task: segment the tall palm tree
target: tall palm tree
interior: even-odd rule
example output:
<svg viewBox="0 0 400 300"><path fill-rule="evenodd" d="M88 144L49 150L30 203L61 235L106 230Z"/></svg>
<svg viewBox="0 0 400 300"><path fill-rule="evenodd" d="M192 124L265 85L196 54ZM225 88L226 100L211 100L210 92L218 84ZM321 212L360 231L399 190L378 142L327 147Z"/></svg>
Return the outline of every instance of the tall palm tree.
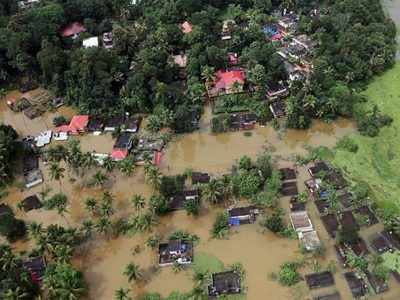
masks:
<svg viewBox="0 0 400 300"><path fill-rule="evenodd" d="M161 174L157 167L156 167L150 163L146 163L144 168L146 179L153 187L154 189L158 190L161 184Z"/></svg>
<svg viewBox="0 0 400 300"><path fill-rule="evenodd" d="M133 298L129 297L129 295L130 290L129 289L119 288L119 289L115 291L114 295L114 299L117 300L130 300Z"/></svg>
<svg viewBox="0 0 400 300"><path fill-rule="evenodd" d="M4 272L8 272L14 270L15 270L18 265L18 260L12 252L10 246L6 245L2 245L0 248L0 266L2 271Z"/></svg>
<svg viewBox="0 0 400 300"><path fill-rule="evenodd" d="M93 229L94 225L92 221L90 220L84 220L82 223L81 232L82 232L84 237L89 238L92 236Z"/></svg>
<svg viewBox="0 0 400 300"><path fill-rule="evenodd" d="M137 194L133 196L131 200L132 204L137 212L144 208L145 204L145 198L142 196L138 194Z"/></svg>
<svg viewBox="0 0 400 300"><path fill-rule="evenodd" d="M201 72L201 75L202 79L206 81L206 85L208 86L209 85L213 82L214 82L215 76L214 78L215 70L214 68L209 66L204 66Z"/></svg>
<svg viewBox="0 0 400 300"><path fill-rule="evenodd" d="M97 232L101 234L106 234L107 236L111 228L112 224L108 216L102 216L97 222L95 226L97 230Z"/></svg>
<svg viewBox="0 0 400 300"><path fill-rule="evenodd" d="M130 177L135 169L135 165L133 159L129 157L128 157L118 162L118 167L121 172L125 175Z"/></svg>
<svg viewBox="0 0 400 300"><path fill-rule="evenodd" d="M60 262L64 263L68 262L71 258L73 254L73 249L68 245L56 245L52 250L52 252L57 261Z"/></svg>
<svg viewBox="0 0 400 300"><path fill-rule="evenodd" d="M56 209L59 215L63 216L65 219L65 214L67 211L68 199L66 195L64 194L59 193L54 195L45 202L44 203L44 208L50 210Z"/></svg>
<svg viewBox="0 0 400 300"><path fill-rule="evenodd" d="M52 180L55 180L59 182L60 186L60 192L62 188L62 181L61 181L64 176L65 169L59 166L59 164L54 162L50 166L50 176Z"/></svg>
<svg viewBox="0 0 400 300"><path fill-rule="evenodd" d="M8 289L8 290L4 292L3 297L4 295L4 300L20 300L29 299L30 297L30 295L22 290L20 287L16 287L15 289Z"/></svg>
<svg viewBox="0 0 400 300"><path fill-rule="evenodd" d="M28 225L28 232L31 237L36 240L44 233L44 229L43 228L42 223L32 222L32 223Z"/></svg>
<svg viewBox="0 0 400 300"><path fill-rule="evenodd" d="M106 157L108 158L104 159L103 163L103 167L108 173L112 172L115 166L115 162L113 161L111 157Z"/></svg>
<svg viewBox="0 0 400 300"><path fill-rule="evenodd" d="M91 197L87 197L85 201L85 207L88 212L94 215L97 211L97 203L96 199L95 199Z"/></svg>
<svg viewBox="0 0 400 300"><path fill-rule="evenodd" d="M106 175L100 171L98 171L93 175L92 180L92 184L99 187L104 185L105 181L108 179Z"/></svg>
<svg viewBox="0 0 400 300"><path fill-rule="evenodd" d="M222 196L222 188L220 180L212 179L208 184L204 184L201 189L202 189L201 198L202 196L203 200L207 201L213 204L216 204L221 200Z"/></svg>
<svg viewBox="0 0 400 300"><path fill-rule="evenodd" d="M126 267L124 272L123 274L127 276L129 282L136 281L140 280L142 278L142 274L140 269L139 266L133 263L129 263Z"/></svg>

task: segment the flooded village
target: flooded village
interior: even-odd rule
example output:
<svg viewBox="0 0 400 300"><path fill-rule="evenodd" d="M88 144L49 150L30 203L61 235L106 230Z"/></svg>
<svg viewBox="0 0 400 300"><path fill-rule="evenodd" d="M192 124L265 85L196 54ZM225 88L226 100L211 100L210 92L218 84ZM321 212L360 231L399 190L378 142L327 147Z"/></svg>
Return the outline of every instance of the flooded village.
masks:
<svg viewBox="0 0 400 300"><path fill-rule="evenodd" d="M11 252L20 255L22 269L28 274L34 290L40 290L45 299L57 299L57 291L47 288L56 284L57 266L64 267L67 279L70 265L81 274L86 290L81 292L76 282L74 299L248 299L317 300L350 299L400 300L400 236L394 226L388 226L362 182L353 181L328 161L338 143L359 130L359 123L345 114L325 120L293 115L293 91L309 89L314 70L313 60L318 46L306 33L298 34L300 15L286 9L273 11L272 17L258 26L264 40L273 45L273 56L279 63L275 73L265 74L267 83L258 84L257 63L250 72L241 59L247 55L231 44L236 29L247 34L253 21L223 17L217 42L231 50L223 54L224 68L204 67L199 80L201 101L187 111L188 120L181 121L176 115L167 123L168 105L152 113L133 113L117 109L112 116L89 110L43 87L8 89L0 99L0 123L12 126L18 134L17 144L23 149L13 154L20 159L14 164L14 180L0 191L0 218L9 216L26 224L26 235L16 240L0 236L0 243L10 245ZM71 22L59 32L63 39L78 41L83 50L97 48L113 52L113 30L89 37L82 22ZM169 55L168 62L173 64L177 75L172 84L186 88L189 65L185 51ZM188 36L197 29L189 20L175 25L181 34ZM306 15L312 19L331 14L329 10L313 8ZM21 1L24 11L36 6L36 1ZM5 266L9 253L1 248L0 262ZM128 73L136 70L138 61L131 61ZM114 81L127 83L122 71ZM12 290L7 299L16 299ZM167 92L164 101L172 101ZM192 130L180 130L184 125ZM254 100L261 95L262 101Z"/></svg>

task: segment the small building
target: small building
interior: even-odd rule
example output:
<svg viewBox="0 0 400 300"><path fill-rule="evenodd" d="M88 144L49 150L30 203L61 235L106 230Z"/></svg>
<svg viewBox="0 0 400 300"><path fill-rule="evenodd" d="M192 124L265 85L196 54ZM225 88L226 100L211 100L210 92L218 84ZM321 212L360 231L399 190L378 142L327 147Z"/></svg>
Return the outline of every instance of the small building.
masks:
<svg viewBox="0 0 400 300"><path fill-rule="evenodd" d="M103 132L104 128L104 121L100 118L93 117L89 117L89 120L87 126L87 131L93 133L93 135L99 135Z"/></svg>
<svg viewBox="0 0 400 300"><path fill-rule="evenodd" d="M294 196L298 194L297 182L293 181L288 181L290 182L283 182L281 186L280 193L284 196Z"/></svg>
<svg viewBox="0 0 400 300"><path fill-rule="evenodd" d="M171 240L165 243L160 243L159 248L159 266L170 266L176 263L180 265L184 265L191 264L193 260L193 243L188 241L178 240Z"/></svg>
<svg viewBox="0 0 400 300"><path fill-rule="evenodd" d="M321 220L325 228L329 235L333 238L335 237L339 227L339 224L335 215L331 214L328 214L324 216L321 216Z"/></svg>
<svg viewBox="0 0 400 300"><path fill-rule="evenodd" d="M307 251L313 251L321 247L321 242L317 233L315 230L311 230L311 231L302 232L298 232L298 237L301 243Z"/></svg>
<svg viewBox="0 0 400 300"><path fill-rule="evenodd" d="M227 272L216 273L212 274L212 283L208 287L208 293L209 297L217 297L221 295L236 294L241 293L241 280L240 276L237 272L233 271L225 271Z"/></svg>
<svg viewBox="0 0 400 300"><path fill-rule="evenodd" d="M24 115L31 120L32 120L44 114L46 110L44 107L40 107L36 105L33 105L23 110Z"/></svg>
<svg viewBox="0 0 400 300"><path fill-rule="evenodd" d="M111 153L111 157L113 160L114 161L119 161L123 160L128 157L129 153L128 154L128 150L124 149L113 149Z"/></svg>
<svg viewBox="0 0 400 300"><path fill-rule="evenodd" d="M24 174L25 186L27 188L31 188L39 184L43 183L43 176L41 171L39 170L33 170Z"/></svg>
<svg viewBox="0 0 400 300"><path fill-rule="evenodd" d="M279 171L281 175L281 179L282 181L295 180L297 177L296 170L292 168L280 168Z"/></svg>
<svg viewBox="0 0 400 300"><path fill-rule="evenodd" d="M33 195L26 197L23 201L22 199L21 205L25 212L28 212L32 210L39 209L42 207L42 204L37 195Z"/></svg>
<svg viewBox="0 0 400 300"><path fill-rule="evenodd" d="M177 194L170 198L168 205L169 210L173 210L171 211L183 209L186 202L189 201L199 201L199 192L196 188L191 190L185 190L180 193Z"/></svg>
<svg viewBox="0 0 400 300"><path fill-rule="evenodd" d="M321 186L322 182L322 180L317 178L318 179L312 178L310 179L305 181L304 183L306 187L309 194L315 198L316 198L318 192Z"/></svg>
<svg viewBox="0 0 400 300"><path fill-rule="evenodd" d="M70 125L62 125L56 128L56 132L60 133L63 132L67 133L71 135L77 135L86 132L88 123L89 123L89 116L87 115L76 115L74 116L73 116L69 124Z"/></svg>
<svg viewBox="0 0 400 300"><path fill-rule="evenodd" d="M337 292L333 292L335 293L331 293L317 296L312 299L314 300L341 300L340 294Z"/></svg>
<svg viewBox="0 0 400 300"><path fill-rule="evenodd" d="M123 116L117 116L109 118L105 121L104 128L104 132L113 132L118 128L123 126L125 119Z"/></svg>
<svg viewBox="0 0 400 300"><path fill-rule="evenodd" d="M314 201L315 206L316 204L317 209L320 214L325 214L329 212L329 203L325 200L318 200Z"/></svg>
<svg viewBox="0 0 400 300"><path fill-rule="evenodd" d="M208 89L208 93L210 97L215 97L227 94L239 93L243 91L243 89L245 82L245 72L241 69L236 69L234 70L220 70L215 73L215 77L214 82L212 87Z"/></svg>
<svg viewBox="0 0 400 300"><path fill-rule="evenodd" d="M308 168L308 171L312 177L316 178L318 174L322 172L326 173L330 171L330 169L328 165L324 162L322 161L318 161L320 162L316 162L312 167Z"/></svg>
<svg viewBox="0 0 400 300"><path fill-rule="evenodd" d="M354 298L359 298L365 295L368 291L368 289L365 283L361 277L354 272L346 272L345 274L344 272L344 277L349 287Z"/></svg>
<svg viewBox="0 0 400 300"><path fill-rule="evenodd" d="M352 194L348 192L345 190L339 190L336 192L338 199L338 200L345 209L350 208L352 205Z"/></svg>
<svg viewBox="0 0 400 300"><path fill-rule="evenodd" d="M32 153L28 153L30 154L25 154L22 161L23 167L23 173L26 173L39 168L39 160L38 156Z"/></svg>
<svg viewBox="0 0 400 300"><path fill-rule="evenodd" d="M286 14L281 17L278 21L278 29L281 34L286 35L292 32L296 29L297 25L297 23L299 19L297 15L293 13L289 13L291 14Z"/></svg>
<svg viewBox="0 0 400 300"><path fill-rule="evenodd" d="M325 272L315 273L305 275L305 279L307 286L311 289L326 287L334 285L334 279L332 273L329 271L323 271Z"/></svg>
<svg viewBox="0 0 400 300"><path fill-rule="evenodd" d="M269 105L270 110L274 117L275 118L277 119L285 116L285 106L284 102L280 101L275 101Z"/></svg>
<svg viewBox="0 0 400 300"><path fill-rule="evenodd" d="M234 66L238 64L239 62L239 58L237 53L233 52L229 52L228 55L228 63L230 66Z"/></svg>
<svg viewBox="0 0 400 300"><path fill-rule="evenodd" d="M91 37L83 40L82 42L82 46L85 48L97 48L99 45L99 40L97 36L95 37Z"/></svg>
<svg viewBox="0 0 400 300"><path fill-rule="evenodd" d="M180 25L181 30L184 34L188 34L188 33L192 32L193 29L192 24L191 24L187 21L186 21L181 24Z"/></svg>
<svg viewBox="0 0 400 300"><path fill-rule="evenodd" d="M296 212L292 212L289 214L291 223L293 227L293 228L297 233L302 232L306 232L311 231L313 230L313 226L307 212L305 211L300 211Z"/></svg>
<svg viewBox="0 0 400 300"><path fill-rule="evenodd" d="M79 22L74 22L69 24L61 30L61 36L64 38L68 38L77 39L81 33L86 31L86 28Z"/></svg>
<svg viewBox="0 0 400 300"><path fill-rule="evenodd" d="M268 82L266 94L267 98L271 100L274 99L281 97L284 97L288 95L288 90L283 83L284 82L270 82L269 84Z"/></svg>
<svg viewBox="0 0 400 300"><path fill-rule="evenodd" d="M254 223L256 220L257 215L259 214L259 210L254 206L249 206L245 207L240 207L232 208L227 210L229 217L229 225L234 226L238 225Z"/></svg>
<svg viewBox="0 0 400 300"><path fill-rule="evenodd" d="M196 172L192 172L191 176L192 182L193 185L198 184L205 184L210 182L210 175L208 173Z"/></svg>
<svg viewBox="0 0 400 300"><path fill-rule="evenodd" d="M234 25L236 24L234 20L224 20L222 26L221 39L224 40L230 40L232 38L231 34L231 30Z"/></svg>
<svg viewBox="0 0 400 300"><path fill-rule="evenodd" d="M350 211L344 211L339 214L339 222L341 226L344 230L359 230L359 226L354 217L352 212Z"/></svg>
<svg viewBox="0 0 400 300"><path fill-rule="evenodd" d="M378 219L377 218L368 206L364 205L366 206L362 206L354 210L354 213L361 216L361 217L365 218L365 221L367 221L363 224L358 224L361 225L371 226L378 223Z"/></svg>
<svg viewBox="0 0 400 300"><path fill-rule="evenodd" d="M64 105L64 101L63 97L56 97L52 99L50 103L53 108L58 108Z"/></svg>
<svg viewBox="0 0 400 300"><path fill-rule="evenodd" d="M35 140L36 145L38 148L43 147L51 142L52 136L52 132L51 130L47 130L47 131L42 132L34 138Z"/></svg>
<svg viewBox="0 0 400 300"><path fill-rule="evenodd" d="M301 211L305 211L307 209L305 209L306 207L305 202L301 202L297 199L299 198L295 196L293 198L292 196L290 200L289 207L291 212Z"/></svg>
<svg viewBox="0 0 400 300"><path fill-rule="evenodd" d="M102 36L103 45L105 49L111 49L113 46L113 33L111 32L104 32Z"/></svg>
<svg viewBox="0 0 400 300"><path fill-rule="evenodd" d="M400 237L398 237L395 233L391 231L386 231L386 230L381 232L381 235L389 242L398 250L400 250Z"/></svg>
<svg viewBox="0 0 400 300"><path fill-rule="evenodd" d="M2 203L0 203L0 216L7 215L13 215L13 212L10 206L6 204Z"/></svg>
<svg viewBox="0 0 400 300"><path fill-rule="evenodd" d="M55 132L53 135L53 139L56 141L64 141L68 140L68 136L69 137L67 132Z"/></svg>
<svg viewBox="0 0 400 300"><path fill-rule="evenodd" d="M131 118L126 118L122 126L121 131L123 132L134 133L138 133L142 118L140 117L129 117Z"/></svg>
<svg viewBox="0 0 400 300"><path fill-rule="evenodd" d="M93 152L92 154L91 152L91 155L96 162L101 166L104 165L104 161L110 157L110 155L109 154L101 153L97 153Z"/></svg>
<svg viewBox="0 0 400 300"><path fill-rule="evenodd" d="M23 10L25 9L32 8L35 4L40 3L40 0L20 0L22 1L18 1L18 5L19 9Z"/></svg>
<svg viewBox="0 0 400 300"><path fill-rule="evenodd" d="M24 97L20 97L22 98L9 98L6 103L11 110L15 112L20 112L25 110L32 106L32 104Z"/></svg>
<svg viewBox="0 0 400 300"><path fill-rule="evenodd" d="M37 257L33 258L30 258L24 261L23 264L24 268L27 270L30 275L31 279L32 282L36 284L40 284L44 275L46 268L46 262L44 258L42 257Z"/></svg>
<svg viewBox="0 0 400 300"><path fill-rule="evenodd" d="M121 133L116 140L115 145L114 143L113 149L117 149L130 151L132 147L133 143L132 136L128 133Z"/></svg>
<svg viewBox="0 0 400 300"><path fill-rule="evenodd" d="M337 189L344 189L347 184L347 183L343 176L339 171L335 170L331 170L324 178L326 181L332 185Z"/></svg>
<svg viewBox="0 0 400 300"><path fill-rule="evenodd" d="M183 53L178 55L173 55L172 57L175 64L181 68L186 68L187 64L187 55Z"/></svg>
<svg viewBox="0 0 400 300"><path fill-rule="evenodd" d="M306 49L307 51L311 51L314 49L315 45L315 44L310 37L304 34L296 36L293 37L293 42L300 45Z"/></svg>
<svg viewBox="0 0 400 300"><path fill-rule="evenodd" d="M378 277L372 273L367 270L365 273L369 283L370 283L370 285L373 289L375 293L376 294L380 294L385 292L389 290L389 287L386 281Z"/></svg>
<svg viewBox="0 0 400 300"><path fill-rule="evenodd" d="M387 252L393 252L394 248L392 244L383 236L380 234L378 234L372 239L371 244L372 248L377 252L380 254Z"/></svg>

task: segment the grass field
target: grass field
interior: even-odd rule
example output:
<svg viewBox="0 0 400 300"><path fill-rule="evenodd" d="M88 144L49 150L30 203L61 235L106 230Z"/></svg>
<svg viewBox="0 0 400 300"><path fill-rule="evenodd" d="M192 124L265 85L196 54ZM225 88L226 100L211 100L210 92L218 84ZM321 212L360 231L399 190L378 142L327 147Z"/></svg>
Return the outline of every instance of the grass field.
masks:
<svg viewBox="0 0 400 300"><path fill-rule="evenodd" d="M374 196L380 206L391 207L395 207L400 211L400 120L400 63L397 63L394 67L381 76L375 79L364 93L368 96L369 101L366 105L372 105L376 104L382 112L391 116L394 120L391 126L381 129L379 136L372 138L366 137L356 134L351 136L359 146L358 152L354 154L349 152L338 150L333 160L334 164L342 168L348 177L368 183Z"/></svg>

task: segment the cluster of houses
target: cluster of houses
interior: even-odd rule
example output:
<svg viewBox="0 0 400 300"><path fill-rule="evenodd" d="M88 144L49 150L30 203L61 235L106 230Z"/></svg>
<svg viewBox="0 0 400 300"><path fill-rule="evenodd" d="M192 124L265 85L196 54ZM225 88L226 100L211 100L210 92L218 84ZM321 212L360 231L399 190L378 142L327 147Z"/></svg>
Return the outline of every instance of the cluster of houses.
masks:
<svg viewBox="0 0 400 300"><path fill-rule="evenodd" d="M324 162L319 161L308 169L311 178L305 182L306 187L311 198L313 199L320 216L322 223L331 238L336 238L338 232L358 232L362 226L368 227L377 224L378 220L371 209L367 204L355 205L352 203L353 195L346 188L346 181L339 172ZM370 271L360 272L352 270L344 272L344 277L347 282L352 294L355 299L366 295L371 288L376 295L382 293L388 290L387 282L378 277ZM366 242L358 235L351 243L347 242L335 243L334 249L338 259L343 268L348 268L348 257L349 253L358 257L366 257L370 252ZM387 231L376 233L371 239L370 246L379 254L400 249L400 239L392 233ZM328 194L325 183L335 188L339 206L332 208L327 199ZM392 271L395 278L400 279L399 275L396 271Z"/></svg>
<svg viewBox="0 0 400 300"><path fill-rule="evenodd" d="M82 40L82 47L85 48L99 47L101 45L106 49L113 49L113 36L112 32L104 32L100 37L96 36L89 37ZM63 28L60 32L61 37L65 39L73 40L77 40L81 34L87 31L83 24L79 22L72 22Z"/></svg>

